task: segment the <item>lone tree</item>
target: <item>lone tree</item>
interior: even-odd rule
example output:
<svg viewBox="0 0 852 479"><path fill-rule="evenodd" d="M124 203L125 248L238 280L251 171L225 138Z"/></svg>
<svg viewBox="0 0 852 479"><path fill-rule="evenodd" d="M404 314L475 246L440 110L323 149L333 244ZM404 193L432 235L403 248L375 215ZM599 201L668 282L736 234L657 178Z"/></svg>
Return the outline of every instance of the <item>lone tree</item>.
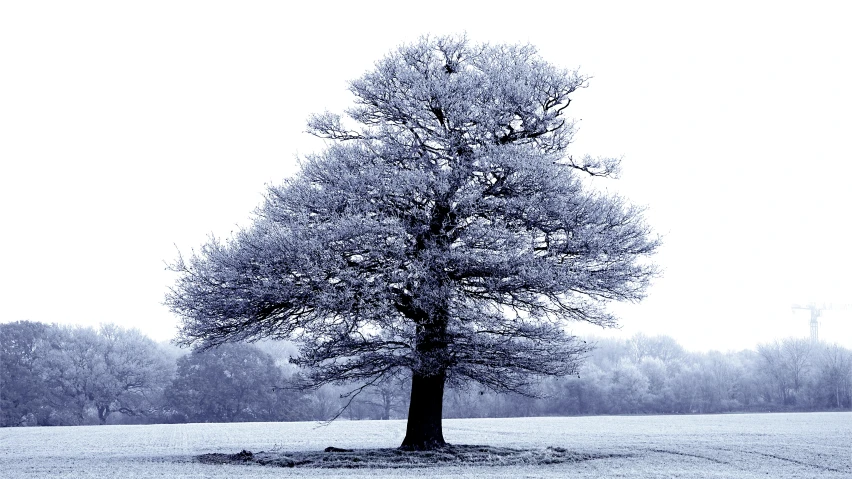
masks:
<svg viewBox="0 0 852 479"><path fill-rule="evenodd" d="M445 386L473 381L497 391L528 393L531 377L573 374L588 347L564 329L568 322L578 320L609 327L617 322L605 308L607 300L639 300L656 270L648 259L658 244L637 209L618 197L590 190L582 177L615 175L619 161L607 158L573 157L567 152L576 128L565 115L572 93L588 84L586 76L545 63L529 45L475 45L459 37L425 38L392 52L361 78L349 84L357 104L347 111L348 120L327 112L309 119L309 132L330 142L324 152L304 158L299 174L269 189L251 225L225 241L213 238L189 259L179 258L171 268L180 275L166 302L183 320L179 343L204 349L228 342L267 338L296 340L301 353L292 361L306 369L309 387L335 383L374 384L405 371L412 378L407 430L401 448L428 449L442 446L442 400Z"/></svg>

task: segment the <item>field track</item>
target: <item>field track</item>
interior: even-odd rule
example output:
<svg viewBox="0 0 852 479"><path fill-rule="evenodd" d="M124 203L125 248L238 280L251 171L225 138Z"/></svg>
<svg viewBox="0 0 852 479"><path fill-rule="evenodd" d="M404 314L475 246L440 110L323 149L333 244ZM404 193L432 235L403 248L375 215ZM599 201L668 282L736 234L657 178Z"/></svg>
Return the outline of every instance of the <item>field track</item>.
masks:
<svg viewBox="0 0 852 479"><path fill-rule="evenodd" d="M567 464L511 466L456 466L414 469L303 469L201 464L194 459L197 455L211 452L320 450L328 446L347 448L385 448L397 446L404 435L405 421L340 421L321 428L315 423L258 423L65 427L0 429L0 476L7 478L91 478L170 477L174 478L389 477L549 477L568 477L803 478L852 478L852 412L833 413L759 414L728 415L485 419L444 420L446 441L456 444L481 444L518 448L562 447L583 454L616 456Z"/></svg>

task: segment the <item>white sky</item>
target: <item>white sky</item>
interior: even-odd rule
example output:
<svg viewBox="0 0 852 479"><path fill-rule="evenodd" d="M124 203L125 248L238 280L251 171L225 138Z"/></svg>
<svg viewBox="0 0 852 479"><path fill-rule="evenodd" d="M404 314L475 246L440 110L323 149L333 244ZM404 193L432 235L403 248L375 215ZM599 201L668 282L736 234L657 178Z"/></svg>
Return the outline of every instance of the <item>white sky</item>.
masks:
<svg viewBox="0 0 852 479"><path fill-rule="evenodd" d="M224 236L248 220L266 185L295 172L295 156L318 150L322 143L302 133L309 113L348 107L347 81L359 76L388 51L421 35L466 32L474 42L531 42L548 61L593 75L591 87L576 94L570 110L582 121L574 152L624 157L622 178L606 186L649 208L648 219L666 242L656 259L665 271L642 304L618 307L624 328L617 334L668 334L692 350L749 348L781 336L808 336L808 313L789 309L796 302L852 303L852 257L848 229L852 191L850 141L852 126L852 30L841 2L792 6L784 2L744 5L629 2L484 2L476 8L457 0L420 2L305 2L2 2L0 12L0 322L26 320L93 325L106 321L137 328L159 341L173 337L178 321L161 303L174 278L163 263L204 243L209 233ZM824 312L821 336L852 348L852 310Z"/></svg>

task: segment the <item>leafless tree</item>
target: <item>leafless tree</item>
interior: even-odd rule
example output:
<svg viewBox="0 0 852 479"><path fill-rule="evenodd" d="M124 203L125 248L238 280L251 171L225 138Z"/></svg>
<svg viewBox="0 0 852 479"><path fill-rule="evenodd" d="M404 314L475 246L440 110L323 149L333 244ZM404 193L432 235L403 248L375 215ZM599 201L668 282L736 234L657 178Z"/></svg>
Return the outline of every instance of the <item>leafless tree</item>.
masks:
<svg viewBox="0 0 852 479"><path fill-rule="evenodd" d="M805 339L793 338L787 338L780 342L776 341L772 343L758 346L758 351L764 362L766 374L773 380L776 390L779 394L783 404L793 404L797 401L797 397L804 384L806 373L810 366L812 343Z"/></svg>

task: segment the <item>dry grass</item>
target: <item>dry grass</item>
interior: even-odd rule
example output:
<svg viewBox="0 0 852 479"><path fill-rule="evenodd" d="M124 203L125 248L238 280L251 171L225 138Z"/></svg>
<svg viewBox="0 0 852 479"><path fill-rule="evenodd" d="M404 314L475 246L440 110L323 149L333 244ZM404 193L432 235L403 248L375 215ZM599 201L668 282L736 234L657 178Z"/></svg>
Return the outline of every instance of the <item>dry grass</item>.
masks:
<svg viewBox="0 0 852 479"><path fill-rule="evenodd" d="M628 454L600 454L576 452L559 447L551 447L532 449L522 449L481 445L447 445L446 447L429 451L404 451L396 448L364 449L349 450L330 447L323 451L297 451L293 452L271 451L261 451L254 453L244 450L235 454L212 453L199 456L199 462L207 464L257 464L266 466L320 468L375 468L379 469L460 466L533 466L569 463L616 457L628 457Z"/></svg>

